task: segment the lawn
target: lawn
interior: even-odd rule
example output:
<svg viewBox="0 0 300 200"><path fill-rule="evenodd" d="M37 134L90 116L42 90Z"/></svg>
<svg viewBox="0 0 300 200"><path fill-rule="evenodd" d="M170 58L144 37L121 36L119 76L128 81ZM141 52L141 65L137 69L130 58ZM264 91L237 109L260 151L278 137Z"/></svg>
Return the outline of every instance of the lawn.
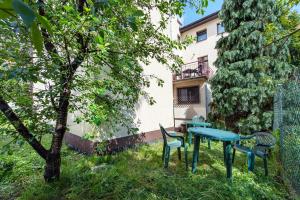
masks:
<svg viewBox="0 0 300 200"><path fill-rule="evenodd" d="M43 179L43 160L38 157L27 145L20 147L14 144L13 151L4 154L0 154L0 199L28 199L33 200L38 199L42 200L53 199L57 200L62 199L207 199L228 199L232 200L237 199L289 199L289 195L278 174L278 165L275 160L274 155L270 160L269 164L270 173L268 177L264 176L263 164L261 160L257 158L255 173L247 173L246 158L243 154L237 154L233 170L233 180L231 184L225 177L225 168L223 164L222 143L218 142L212 142L212 150L208 150L206 143L200 147L200 160L198 166L198 170L194 175L189 171L185 171L184 163L179 162L175 150L172 154L169 169L163 169L161 158L162 146L161 141L150 145L145 145L116 154L112 156L86 156L75 152L64 146L62 153L62 169L61 178L58 182L49 184L45 183ZM189 149L189 160L191 163L192 150L192 146ZM0 138L0 146L8 141Z"/></svg>

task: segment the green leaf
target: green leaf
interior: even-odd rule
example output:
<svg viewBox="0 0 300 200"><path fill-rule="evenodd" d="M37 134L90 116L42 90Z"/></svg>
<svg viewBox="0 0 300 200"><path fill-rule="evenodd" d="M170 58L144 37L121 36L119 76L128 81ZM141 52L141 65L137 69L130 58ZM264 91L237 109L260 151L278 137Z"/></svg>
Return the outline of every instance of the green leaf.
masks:
<svg viewBox="0 0 300 200"><path fill-rule="evenodd" d="M75 10L74 9L72 6L66 5L65 4L64 9L68 12Z"/></svg>
<svg viewBox="0 0 300 200"><path fill-rule="evenodd" d="M50 23L47 18L43 16L37 15L37 18L40 24L47 30L49 34L53 34L52 25L51 27Z"/></svg>
<svg viewBox="0 0 300 200"><path fill-rule="evenodd" d="M8 18L9 17L14 16L14 11L12 5L12 0L2 0L2 1L0 0L0 19Z"/></svg>
<svg viewBox="0 0 300 200"><path fill-rule="evenodd" d="M12 6L15 11L19 14L26 25L28 27L30 27L32 25L34 20L35 20L36 16L33 10L26 4L23 1L19 0L13 0L12 2Z"/></svg>
<svg viewBox="0 0 300 200"><path fill-rule="evenodd" d="M141 10L137 10L134 12L134 16L139 17L144 16L144 12Z"/></svg>
<svg viewBox="0 0 300 200"><path fill-rule="evenodd" d="M13 9L12 6L12 0L0 0L0 8L3 9Z"/></svg>
<svg viewBox="0 0 300 200"><path fill-rule="evenodd" d="M36 22L35 21L32 25L31 30L31 39L33 44L39 55L42 53L43 47L43 38L40 30Z"/></svg>

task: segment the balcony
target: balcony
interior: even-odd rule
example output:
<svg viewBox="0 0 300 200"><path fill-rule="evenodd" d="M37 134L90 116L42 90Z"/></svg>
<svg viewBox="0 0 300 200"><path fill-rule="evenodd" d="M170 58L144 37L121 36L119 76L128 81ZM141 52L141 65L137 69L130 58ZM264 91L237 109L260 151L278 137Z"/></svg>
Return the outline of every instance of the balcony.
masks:
<svg viewBox="0 0 300 200"><path fill-rule="evenodd" d="M188 80L188 79L203 78L208 79L210 76L212 72L212 71L208 66L208 62L200 63L197 61L195 62L193 62L185 64L182 66L180 71L176 73L173 74L173 81Z"/></svg>

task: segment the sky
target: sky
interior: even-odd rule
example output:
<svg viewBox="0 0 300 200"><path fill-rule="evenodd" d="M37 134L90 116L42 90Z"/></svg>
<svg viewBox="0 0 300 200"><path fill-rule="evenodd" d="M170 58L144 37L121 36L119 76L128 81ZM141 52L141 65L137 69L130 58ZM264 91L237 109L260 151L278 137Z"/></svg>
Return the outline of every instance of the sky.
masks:
<svg viewBox="0 0 300 200"><path fill-rule="evenodd" d="M196 9L192 8L189 6L186 7L184 12L183 19L183 25L186 25L199 19L212 13L217 11L221 9L223 1L224 0L216 0L213 2L210 1L207 8L205 8L205 12L204 15L200 15L196 13Z"/></svg>
<svg viewBox="0 0 300 200"><path fill-rule="evenodd" d="M183 18L183 25L186 25L199 19L212 13L217 11L221 9L222 5L222 4L224 0L216 0L213 2L209 1L208 7L205 10L205 11L204 15L201 15L197 14L195 9L194 8L190 8L189 6L185 8L185 10ZM300 14L300 5L298 5L298 6L293 9L297 10Z"/></svg>

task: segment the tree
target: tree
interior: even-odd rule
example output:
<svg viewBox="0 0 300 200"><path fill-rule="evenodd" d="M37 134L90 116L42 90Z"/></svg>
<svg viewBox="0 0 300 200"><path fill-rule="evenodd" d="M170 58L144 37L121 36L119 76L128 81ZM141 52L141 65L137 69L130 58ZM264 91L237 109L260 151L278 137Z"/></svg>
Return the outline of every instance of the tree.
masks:
<svg viewBox="0 0 300 200"><path fill-rule="evenodd" d="M272 26L282 30L281 26L279 22L280 10L274 0L261 0L243 1L225 0L221 11L219 15L229 35L223 37L217 42L218 56L215 64L218 69L216 75L211 79L213 99L213 116L224 119L226 127L235 131L246 133L253 130L262 130L270 129L272 122L273 95L277 84L287 80L293 68L288 62L289 54L288 41L284 40L279 40L281 36L270 32Z"/></svg>
<svg viewBox="0 0 300 200"><path fill-rule="evenodd" d="M44 177L47 182L58 179L60 175L61 151L63 137L67 129L67 123L68 113L81 112L80 116L76 119L77 123L83 120L98 126L107 124L111 126L116 124L127 127L131 133L137 130L132 124L132 117L129 111L133 109L139 97L148 95L141 88L149 86L149 80L143 73L143 69L153 58L174 70L182 63L181 59L173 53L173 49L184 48L184 43L174 41L164 34L169 18L176 15L182 15L183 9L188 2L198 6L200 12L203 5L207 5L207 0L183 1L155 1L141 0L137 1L103 0L94 1L90 0L65 1L49 0L28 1L28 5L21 2L21 9L15 9L14 4L15 0L0 1L0 78L0 111L1 134L9 134L17 140L25 139L46 162ZM41 139L44 134L50 134L52 138L49 149L42 144ZM161 18L158 24L153 24L151 17L151 10L157 10ZM149 96L149 102L153 104L153 99ZM158 84L161 85L163 81L158 79Z"/></svg>
<svg viewBox="0 0 300 200"><path fill-rule="evenodd" d="M290 63L299 69L300 65L300 15L297 11L293 11L292 9L295 5L299 5L300 1L298 0L293 0L295 1L283 2L279 2L279 6L281 6L283 11L281 14L280 19L280 23L282 24L284 31L279 31L276 33L282 35L282 40L286 40L290 39L291 41L289 45L290 54L291 56Z"/></svg>

